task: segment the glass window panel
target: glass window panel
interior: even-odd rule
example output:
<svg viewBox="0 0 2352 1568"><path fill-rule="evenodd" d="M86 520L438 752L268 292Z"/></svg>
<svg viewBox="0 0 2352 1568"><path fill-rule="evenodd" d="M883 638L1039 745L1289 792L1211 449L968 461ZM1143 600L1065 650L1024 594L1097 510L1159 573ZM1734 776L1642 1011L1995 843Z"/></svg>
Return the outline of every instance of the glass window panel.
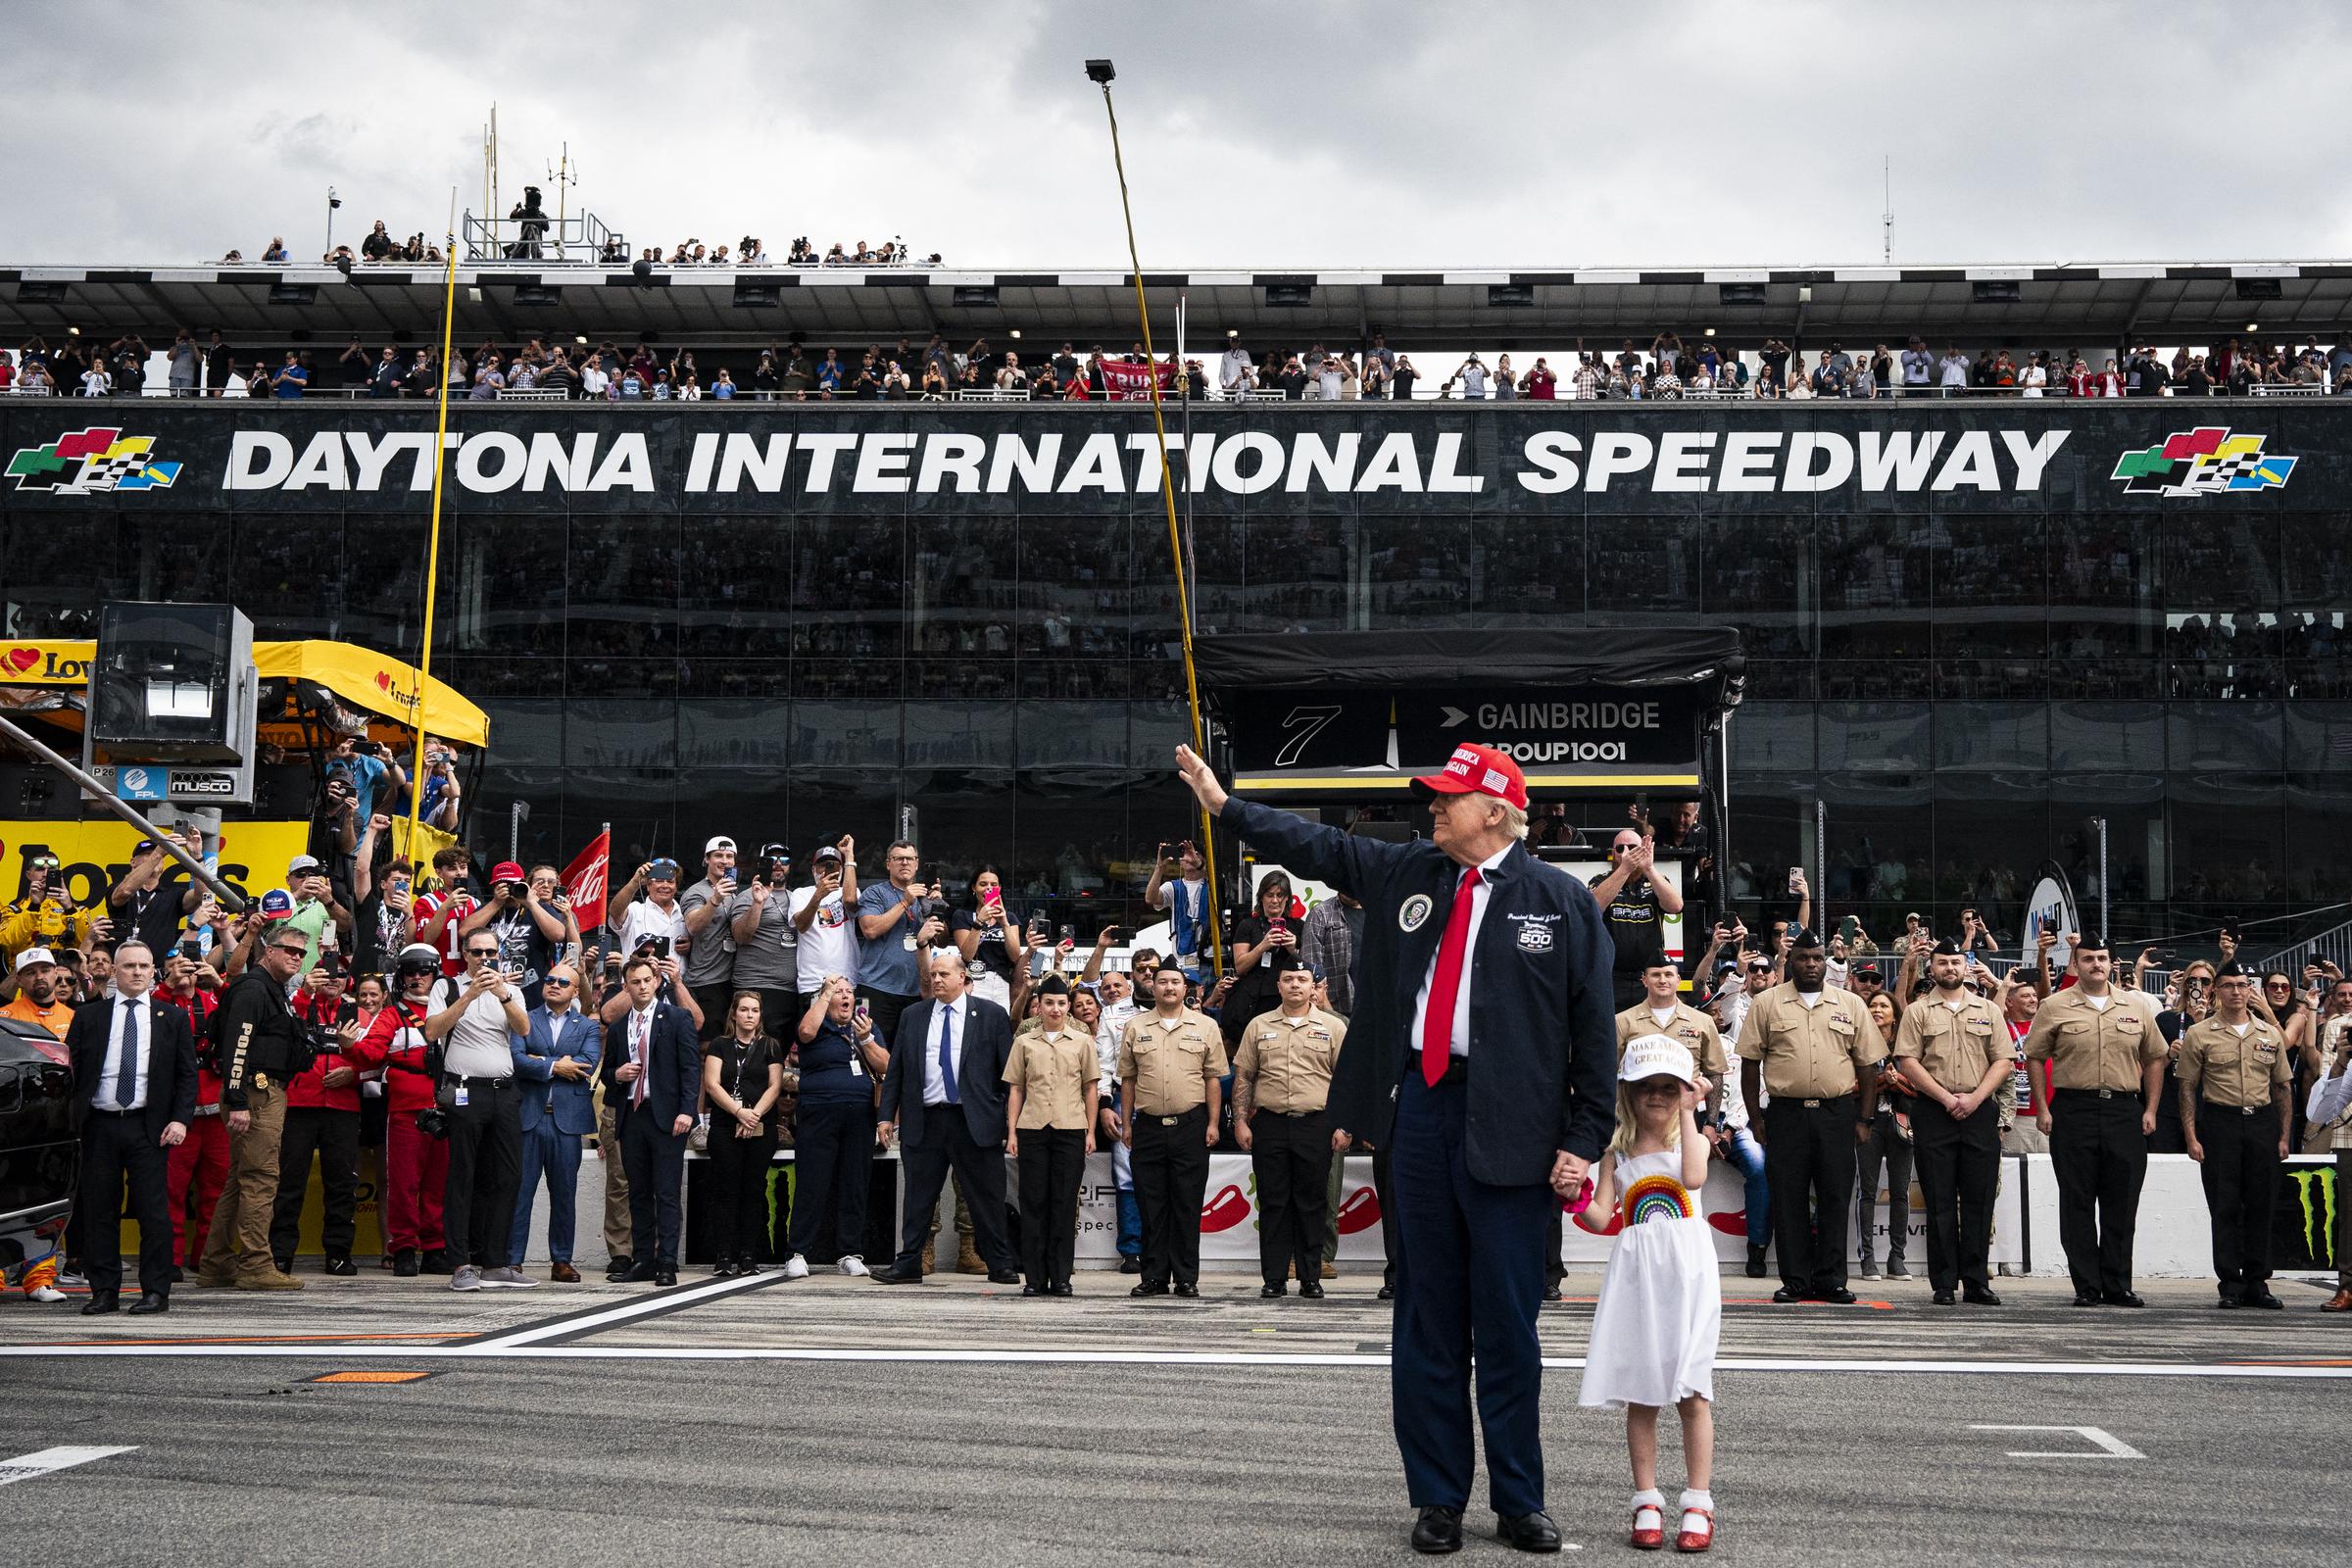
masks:
<svg viewBox="0 0 2352 1568"><path fill-rule="evenodd" d="M792 613L793 520L788 514L716 516L689 515L682 519L682 592L679 616L681 645L687 652L724 660L781 658L789 654Z"/></svg>
<svg viewBox="0 0 2352 1568"><path fill-rule="evenodd" d="M1136 586L1130 577L1135 568L1126 518L1023 518L1018 526L1017 592L1019 657L1065 661L1124 660L1129 656ZM1166 552L1163 540L1158 557L1164 562Z"/></svg>
<svg viewBox="0 0 2352 1568"><path fill-rule="evenodd" d="M868 767L894 771L900 766L901 710L894 706L801 701L793 704L788 745L797 775L802 768Z"/></svg>
<svg viewBox="0 0 2352 1568"><path fill-rule="evenodd" d="M1588 607L1596 619L1610 624L1668 612L1685 612L1700 598L1699 547L1704 525L1695 517L1599 516L1588 518L1586 564Z"/></svg>
<svg viewBox="0 0 2352 1568"><path fill-rule="evenodd" d="M1750 702L1744 702L1730 718L1731 765L1735 772L1811 770L1816 766L1814 709L1809 703Z"/></svg>
<svg viewBox="0 0 2352 1568"><path fill-rule="evenodd" d="M1363 544L1363 624L1375 628L1392 626L1444 627L1472 624L1471 564L1474 553L1472 521L1467 517L1373 516L1358 517L1351 525Z"/></svg>
<svg viewBox="0 0 2352 1568"><path fill-rule="evenodd" d="M2352 900L2352 774L2340 769L2327 772L2289 772L2286 783L2287 811L2286 828L2288 897L2300 904L2325 904Z"/></svg>
<svg viewBox="0 0 2352 1568"><path fill-rule="evenodd" d="M1934 583L1936 651L1937 658L2041 659L2047 648L2044 518L2037 516L1987 516L1942 515L1935 520Z"/></svg>
<svg viewBox="0 0 2352 1568"><path fill-rule="evenodd" d="M988 661L1007 661L1013 656L1019 548L1017 528L998 518L954 518L922 516L909 523L911 557L905 593L911 655Z"/></svg>
<svg viewBox="0 0 2352 1568"><path fill-rule="evenodd" d="M1935 822L1936 931L1956 931L1958 909L1972 906L2006 945L2019 939L2014 922L2049 853L2046 778L2037 771L1938 774L1935 782Z"/></svg>
<svg viewBox="0 0 2352 1568"><path fill-rule="evenodd" d="M1927 630L1932 603L1926 519L1859 515L1824 516L1818 522L1820 543L1821 651L1827 660L1923 661L1930 653Z"/></svg>
<svg viewBox="0 0 2352 1568"><path fill-rule="evenodd" d="M1860 703L1827 702L1819 707L1820 768L1833 775L1855 771L1905 772L1928 768L1931 757L1930 706L1924 703Z"/></svg>
<svg viewBox="0 0 2352 1568"><path fill-rule="evenodd" d="M1827 849L1827 909L1836 914L1854 912L1880 941L1904 929L1902 916L1933 898L1933 838L1930 780L1925 774L1910 780L1823 779L1821 793L1826 806Z"/></svg>
<svg viewBox="0 0 2352 1568"><path fill-rule="evenodd" d="M682 768L783 767L788 760L789 708L781 701L686 700L677 704L679 761Z"/></svg>
<svg viewBox="0 0 2352 1568"><path fill-rule="evenodd" d="M563 519L494 515L466 518L444 545L443 598L434 633L439 647L459 652L555 658L565 653L564 634L567 526Z"/></svg>
<svg viewBox="0 0 2352 1568"><path fill-rule="evenodd" d="M1084 766L1124 767L1131 754L1125 703L1041 702L1022 702L1016 710L1015 760L1022 768Z"/></svg>
<svg viewBox="0 0 2352 1568"><path fill-rule="evenodd" d="M1010 767L1012 763L1014 710L1008 702L999 701L983 704L925 703L911 702L906 705L904 725L906 763L908 768L964 767Z"/></svg>
<svg viewBox="0 0 2352 1568"><path fill-rule="evenodd" d="M2163 706L2155 703L2111 703L2064 702L2053 705L2051 721L2051 766L2063 770L2161 770L2165 764L2165 726Z"/></svg>
<svg viewBox="0 0 2352 1568"><path fill-rule="evenodd" d="M2285 764L2290 770L2312 772L2352 768L2352 702L2298 702L2284 705L2286 750Z"/></svg>
<svg viewBox="0 0 2352 1568"><path fill-rule="evenodd" d="M1739 625L1750 660L1797 659L1812 649L1814 638L1813 569L1814 518L1766 515L1709 519L1701 523L1700 603L1707 619Z"/></svg>
<svg viewBox="0 0 2352 1568"><path fill-rule="evenodd" d="M680 582L679 522L673 515L579 515L572 518L570 547L565 558L570 647L591 656L624 658L675 653Z"/></svg>
<svg viewBox="0 0 2352 1568"><path fill-rule="evenodd" d="M2169 818L2168 848L2175 861L2171 894L2175 901L2205 902L2233 906L2283 901L2288 895L2283 869L2283 784L2278 775L2175 774L2167 780Z"/></svg>
<svg viewBox="0 0 2352 1568"><path fill-rule="evenodd" d="M2047 705L2037 702L1942 702L1934 706L1935 751L1936 767L1979 771L2038 770L2048 765L2050 748Z"/></svg>
<svg viewBox="0 0 2352 1568"><path fill-rule="evenodd" d="M854 517L797 517L793 533L794 548L792 647L795 658L871 662L901 659L906 591L902 519L888 516Z"/></svg>
<svg viewBox="0 0 2352 1568"><path fill-rule="evenodd" d="M1490 626L1580 624L1585 607L1585 520L1581 515L1482 515L1473 521L1477 567L1476 592L1480 623Z"/></svg>
<svg viewBox="0 0 2352 1568"><path fill-rule="evenodd" d="M2184 510L2165 514L2165 603L2170 611L2276 612L2280 598L2278 528L2276 517L2266 514Z"/></svg>
<svg viewBox="0 0 2352 1568"><path fill-rule="evenodd" d="M2097 818L2106 819L2108 863L2116 901L2161 899L2169 875L2162 774L2119 771L2052 775L2049 813L2052 858L2065 870L2087 920L2094 920L2099 890Z"/></svg>
<svg viewBox="0 0 2352 1568"><path fill-rule="evenodd" d="M565 716L564 757L567 766L587 768L666 769L676 765L678 728L677 706L667 701L607 701L571 704ZM528 755L506 751L502 743L502 756Z"/></svg>
<svg viewBox="0 0 2352 1568"><path fill-rule="evenodd" d="M2284 766L2281 705L2269 702L2179 703L2168 705L2169 762L2173 771L2276 771Z"/></svg>
<svg viewBox="0 0 2352 1568"><path fill-rule="evenodd" d="M1232 629L1250 631L1337 630L1348 628L1349 584L1355 580L1360 543L1346 518L1253 514L1247 521L1239 624Z"/></svg>
<svg viewBox="0 0 2352 1568"><path fill-rule="evenodd" d="M1081 945L1089 945L1103 923L1118 923L1133 931L1144 912L1128 893L1136 863L1135 835L1129 830L1127 793L1135 777L1124 770L1024 770L1016 780L1013 882L1027 915L1043 911L1054 925L1071 924Z"/></svg>
<svg viewBox="0 0 2352 1568"><path fill-rule="evenodd" d="M2160 651L2162 619L2158 589L2159 538L2157 518L2147 514L2069 515L2048 532L2050 657L2082 670L2105 670L2108 692L2092 686L2084 694L2097 697L2146 682L2148 663Z"/></svg>

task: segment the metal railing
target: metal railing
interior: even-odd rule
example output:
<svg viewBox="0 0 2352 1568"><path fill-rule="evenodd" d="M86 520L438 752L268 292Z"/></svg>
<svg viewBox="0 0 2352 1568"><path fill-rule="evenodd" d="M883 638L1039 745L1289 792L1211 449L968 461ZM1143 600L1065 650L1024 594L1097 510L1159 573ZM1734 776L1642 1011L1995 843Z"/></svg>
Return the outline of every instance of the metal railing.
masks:
<svg viewBox="0 0 2352 1568"><path fill-rule="evenodd" d="M2306 965L2325 961L2333 963L2340 972L2352 974L2352 920L2253 961L2260 970L2284 970L2300 988L2302 972Z"/></svg>
<svg viewBox="0 0 2352 1568"><path fill-rule="evenodd" d="M530 220L479 218L467 211L462 219L461 237L467 264L561 265L626 265L630 261L625 237L589 212L559 218L545 215ZM617 254L617 264L606 258L608 247ZM538 230L535 237L526 237L526 228Z"/></svg>

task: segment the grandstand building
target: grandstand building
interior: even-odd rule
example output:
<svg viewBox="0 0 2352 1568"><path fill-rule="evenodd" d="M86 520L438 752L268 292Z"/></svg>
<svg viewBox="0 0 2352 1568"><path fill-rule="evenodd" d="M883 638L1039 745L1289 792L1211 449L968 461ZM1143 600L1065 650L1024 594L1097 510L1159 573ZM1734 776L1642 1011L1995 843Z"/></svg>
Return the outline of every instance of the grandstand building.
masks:
<svg viewBox="0 0 2352 1568"><path fill-rule="evenodd" d="M2007 931L2046 860L2067 869L2086 906L2107 895L2119 942L2258 920L2249 951L2281 947L2352 896L2352 469L2340 396L2082 399L1915 396L1849 402L1196 402L1172 434L1199 632L1730 624L1745 642L1745 695L1728 728L1734 900L1753 923L1798 864L1825 866L1827 905L1886 934L1972 904ZM1188 821L1167 755L1185 731L1174 588L1150 409L1142 404L764 402L456 402L433 669L492 713L492 762L472 800L503 846L508 803L530 801L525 851L561 862L607 819L619 845L676 853L723 831L741 842L889 838L908 807L950 882L990 858L1030 898L1137 924L1143 859ZM428 401L341 401L319 390L299 401L0 399L0 641L80 633L105 598L228 599L270 638L329 637L417 656L434 411ZM1644 349L1661 329L1749 352L1775 337L1816 356L1832 343L2080 349L2087 359L2240 337L2336 346L2352 314L2352 266L2134 264L2016 268L1148 274L1160 350L1184 296L1189 357L1385 341L1441 378L1464 353ZM509 262L460 266L457 341L656 342L745 372L757 348L795 339L851 352L905 337L1124 349L1137 337L1125 273L629 268ZM442 274L420 268L0 269L0 339L221 329L245 358L437 340ZM2090 819L2108 824L2104 888Z"/></svg>

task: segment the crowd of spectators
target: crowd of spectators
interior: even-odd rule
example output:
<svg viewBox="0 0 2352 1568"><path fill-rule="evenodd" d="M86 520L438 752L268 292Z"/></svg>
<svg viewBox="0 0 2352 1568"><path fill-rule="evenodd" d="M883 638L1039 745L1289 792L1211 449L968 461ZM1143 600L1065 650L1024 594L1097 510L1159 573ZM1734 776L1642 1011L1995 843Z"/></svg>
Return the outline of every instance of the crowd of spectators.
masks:
<svg viewBox="0 0 2352 1568"><path fill-rule="evenodd" d="M1999 397L2054 398L2352 395L2352 330L2332 343L2228 339L2212 349L2181 346L2167 356L2146 345L2094 367L2080 351L1929 348L1920 338L1848 350L1837 339L1812 358L1777 337L1748 352L1663 332L1644 350L1629 338L1612 354L1576 346L1555 369L1547 355L1514 366L1512 353L1466 356L1441 376L1375 335L1361 348L1321 345L1253 355L1234 337L1214 361L1166 355L1150 367L1140 342L1121 353L1097 345L1030 348L1014 328L1001 347L985 337L958 348L940 333L856 348L810 346L801 335L758 349L701 350L735 363L697 366L697 351L534 336L515 346L485 342L452 362L452 396L484 399L515 394L611 400L1095 401L1146 396L1145 378L1156 375L1167 396L1201 401L1558 400L1689 401ZM216 331L203 346L183 327L167 350L171 394L298 397L331 391L375 397L433 396L441 383L437 350L352 343L327 367L299 347L273 361L239 359ZM145 396L156 348L134 331L101 344L74 329L55 342L38 335L0 359L0 392L72 396ZM684 243L667 259L670 266L705 261L699 242ZM729 262L724 244L708 261ZM765 256L755 235L744 246Z"/></svg>

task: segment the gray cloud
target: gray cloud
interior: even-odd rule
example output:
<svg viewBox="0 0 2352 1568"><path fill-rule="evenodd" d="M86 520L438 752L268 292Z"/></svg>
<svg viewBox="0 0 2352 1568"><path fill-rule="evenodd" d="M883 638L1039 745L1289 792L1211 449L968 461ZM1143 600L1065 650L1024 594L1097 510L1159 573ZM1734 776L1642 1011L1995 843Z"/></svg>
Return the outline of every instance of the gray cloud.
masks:
<svg viewBox="0 0 2352 1568"><path fill-rule="evenodd" d="M86 1L74 7L14 8L12 91L0 104L7 263L205 261L283 232L301 255L321 247L327 183L346 198L336 231L442 229L450 204L483 206L477 136L494 98L505 136L504 200L543 173L566 139L584 174L574 198L637 241L905 237L970 266L1114 266L1125 254L1099 94L1079 69L1087 55L1112 55L1139 238L1148 267L1867 263L1880 254L1881 156L1893 159L1898 261L2311 257L2352 250L2352 219L2339 192L2344 136L2326 85L2346 78L2352 22L2340 5L2264 0L2226 5L1701 3L1661 6L1196 1L1180 6L799 3L758 10L703 4L407 4L360 11L252 2L233 7ZM91 38L137 37L96 64Z"/></svg>

